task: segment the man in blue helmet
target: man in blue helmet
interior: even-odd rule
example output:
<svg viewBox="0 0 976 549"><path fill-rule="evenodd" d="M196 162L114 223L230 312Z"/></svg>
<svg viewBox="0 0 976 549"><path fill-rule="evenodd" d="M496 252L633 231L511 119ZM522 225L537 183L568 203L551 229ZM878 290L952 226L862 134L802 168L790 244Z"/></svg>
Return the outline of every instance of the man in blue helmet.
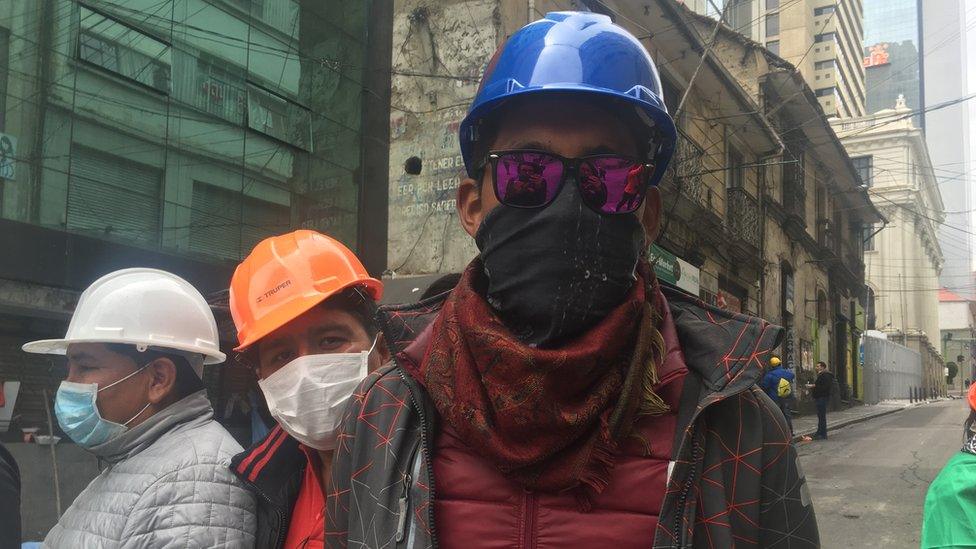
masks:
<svg viewBox="0 0 976 549"><path fill-rule="evenodd" d="M758 319L725 313L658 284L644 256L658 231L662 201L656 186L672 155L676 131L663 103L656 67L637 39L600 14L554 12L516 32L490 61L478 93L460 129L460 145L469 176L458 189L458 219L480 250L451 293L382 311L380 321L395 361L364 380L345 416L325 505L327 547L595 547L634 548L763 546L815 547L819 545L815 516L782 413L755 384L782 331ZM505 184L529 156L546 186L538 195L510 197ZM600 174L600 193L590 191L594 174Z"/></svg>

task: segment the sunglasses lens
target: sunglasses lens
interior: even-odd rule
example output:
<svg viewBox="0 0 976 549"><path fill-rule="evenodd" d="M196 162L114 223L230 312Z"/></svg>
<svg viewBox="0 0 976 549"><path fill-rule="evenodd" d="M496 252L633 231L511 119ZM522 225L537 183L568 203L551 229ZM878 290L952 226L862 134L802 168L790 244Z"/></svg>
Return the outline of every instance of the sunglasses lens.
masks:
<svg viewBox="0 0 976 549"><path fill-rule="evenodd" d="M563 162L558 158L544 153L530 152L508 152L499 154L495 164L494 183L497 196L502 204L511 206L529 208L539 207L549 204L557 194L563 175Z"/></svg>
<svg viewBox="0 0 976 549"><path fill-rule="evenodd" d="M633 212L642 204L651 170L644 165L627 158L609 156L588 159L580 164L580 188L583 199L591 207L601 212L611 214Z"/></svg>

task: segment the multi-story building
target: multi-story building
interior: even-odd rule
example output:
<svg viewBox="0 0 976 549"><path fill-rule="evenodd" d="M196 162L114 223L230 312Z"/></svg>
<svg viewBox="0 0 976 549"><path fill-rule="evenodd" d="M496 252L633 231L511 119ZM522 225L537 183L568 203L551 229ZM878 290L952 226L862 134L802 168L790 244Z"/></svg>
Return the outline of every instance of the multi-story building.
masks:
<svg viewBox="0 0 976 549"><path fill-rule="evenodd" d="M729 28L752 40L765 45L768 50L795 66L813 89L826 115L844 118L865 115L865 81L862 59L863 13L861 0L689 0L683 3L698 13L716 18L720 15Z"/></svg>
<svg viewBox="0 0 976 549"><path fill-rule="evenodd" d="M944 392L943 360L939 346L939 273L942 267L943 257L937 234L938 225L943 222L943 204L923 134L912 122L911 111L901 98L894 107L860 119L835 121L834 126L852 158L862 171L861 178L869 188L872 199L886 220L883 224L867 229L865 247L866 277L869 288L867 328L886 332L889 339L912 348L921 353L926 389Z"/></svg>
<svg viewBox="0 0 976 549"><path fill-rule="evenodd" d="M390 17L380 3L327 0L7 0L0 3L0 245L5 259L0 262L0 381L22 380L16 413L22 426L40 427L45 421L43 388L53 395L64 370L50 368L48 360L18 350L26 340L62 335L79 291L106 272L129 266L159 267L183 275L207 295L227 287L234 266L260 238L303 226L328 232L361 251L374 271L385 269L385 245ZM229 370L208 369L208 379L219 389ZM234 395L217 394L222 405Z"/></svg>
<svg viewBox="0 0 976 549"><path fill-rule="evenodd" d="M963 0L946 0L941 2L922 1L923 25L922 43L924 108L933 109L925 113L925 137L930 153L934 173L944 200L947 205L944 222L939 228L939 239L944 255L944 264L940 277L941 285L968 299L976 299L976 280L973 276L974 228L972 213L976 200L972 188L972 163L973 156L970 124L973 106L971 102L946 105L971 93L968 82L969 70L967 36L973 15Z"/></svg>
<svg viewBox="0 0 976 549"><path fill-rule="evenodd" d="M940 338L941 351L948 368L950 362L954 363L957 369L950 386L950 392L959 391L960 394L976 376L976 362L974 358L976 354L976 309L976 303L944 288L939 292L939 310Z"/></svg>
<svg viewBox="0 0 976 549"><path fill-rule="evenodd" d="M687 99L676 119L679 135L677 153L660 187L664 198L665 228L651 254L659 266L658 276L719 307L761 316L790 328L781 352L811 380L815 360L826 360L837 373L844 395L855 396L857 370L856 333L863 328L863 264L860 245L863 225L881 221L859 184L857 172L826 120L821 101L791 65L726 27L698 72L699 53L705 48L715 23L672 0L657 0L644 4L606 0L581 4L607 14L639 37L659 64L665 100L673 114L687 89ZM460 271L476 253L470 238L459 227L452 207L438 204L453 199L461 166L458 160L456 128L476 88L478 72L500 40L545 11L580 8L578 1L537 1L533 12L493 0L446 0L436 3L404 0L395 4L394 43L405 45L395 53L393 97L405 110L393 112L390 190L390 264L399 276ZM406 174L401 164L411 156L428 156L419 175ZM424 279L409 278L405 286L418 289ZM439 51L437 63L429 61L431 51ZM396 281L387 286L396 292Z"/></svg>
<svg viewBox="0 0 976 549"><path fill-rule="evenodd" d="M913 111L913 125L922 130L931 155L932 168L945 202L954 205L947 210L945 220L938 228L939 239L944 255L944 265L940 277L941 285L964 296L973 297L972 257L973 253L971 208L973 197L969 183L969 108L968 104L944 105L967 95L966 14L965 3L961 0L926 2L919 0L864 0L864 62L866 77L868 114L891 108L902 95L906 106Z"/></svg>

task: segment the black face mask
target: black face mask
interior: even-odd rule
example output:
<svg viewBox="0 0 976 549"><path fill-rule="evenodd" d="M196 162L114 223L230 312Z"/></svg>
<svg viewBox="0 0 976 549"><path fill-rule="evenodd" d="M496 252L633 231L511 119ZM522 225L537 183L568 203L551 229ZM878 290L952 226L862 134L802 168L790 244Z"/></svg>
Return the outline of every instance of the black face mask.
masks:
<svg viewBox="0 0 976 549"><path fill-rule="evenodd" d="M623 301L636 280L636 266L645 244L644 230L635 214L601 215L587 207L581 200L574 181L567 180L560 193L550 205L541 209L523 209L499 205L485 217L475 237L481 256L487 281L486 298L512 332L526 343L548 348L555 347L590 328L604 318Z"/></svg>

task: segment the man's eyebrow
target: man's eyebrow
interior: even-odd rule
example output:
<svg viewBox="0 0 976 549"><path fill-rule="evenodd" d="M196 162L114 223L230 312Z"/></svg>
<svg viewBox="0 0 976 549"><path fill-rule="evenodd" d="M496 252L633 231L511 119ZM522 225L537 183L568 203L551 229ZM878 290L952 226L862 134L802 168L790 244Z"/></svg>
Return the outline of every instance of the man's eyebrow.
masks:
<svg viewBox="0 0 976 549"><path fill-rule="evenodd" d="M313 327L310 331L311 334L316 336L328 332L340 332L347 335L352 333L352 330L344 324L340 323L330 323L326 322Z"/></svg>
<svg viewBox="0 0 976 549"><path fill-rule="evenodd" d="M94 361L95 359L92 355L84 352L74 352L68 354L67 357L68 360L73 362L88 361Z"/></svg>

